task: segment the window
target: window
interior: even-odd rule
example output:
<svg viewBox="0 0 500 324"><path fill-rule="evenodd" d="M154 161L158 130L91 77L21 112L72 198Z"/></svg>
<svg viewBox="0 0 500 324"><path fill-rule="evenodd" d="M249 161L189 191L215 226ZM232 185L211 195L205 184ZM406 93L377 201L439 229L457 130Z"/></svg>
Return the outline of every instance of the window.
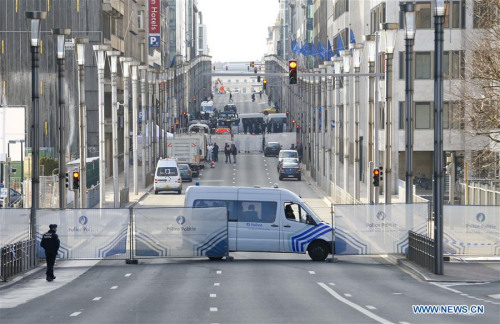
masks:
<svg viewBox="0 0 500 324"><path fill-rule="evenodd" d="M431 53L429 52L416 52L415 55L415 79L430 79L431 77Z"/></svg>
<svg viewBox="0 0 500 324"><path fill-rule="evenodd" d="M137 25L138 29L143 30L144 30L144 12L145 11L141 10L137 12Z"/></svg>
<svg viewBox="0 0 500 324"><path fill-rule="evenodd" d="M415 102L415 129L430 129L431 127L431 103L429 102Z"/></svg>
<svg viewBox="0 0 500 324"><path fill-rule="evenodd" d="M404 130L405 128L406 123L405 119L406 115L406 103L405 101L401 101L400 103L399 101L399 129Z"/></svg>
<svg viewBox="0 0 500 324"><path fill-rule="evenodd" d="M431 28L431 19L432 15L431 8L431 4L430 2L428 3L418 3L415 5L416 17L416 28Z"/></svg>
<svg viewBox="0 0 500 324"><path fill-rule="evenodd" d="M444 129L448 129L450 125L449 112L450 114L450 102L443 102L443 108L442 117L443 127Z"/></svg>
<svg viewBox="0 0 500 324"><path fill-rule="evenodd" d="M405 59L405 52L401 51L399 53L399 78L400 80L404 80L405 78L405 68L406 64Z"/></svg>
<svg viewBox="0 0 500 324"><path fill-rule="evenodd" d="M228 216L228 221L237 221L236 204L234 201L220 200L203 199L199 199L194 201L193 206L195 208L221 207L225 207L227 208Z"/></svg>
<svg viewBox="0 0 500 324"><path fill-rule="evenodd" d="M465 0L459 1L448 1L445 4L445 9L444 28L450 28L450 19L451 21L451 28L465 28ZM451 11L450 8L450 2L451 2Z"/></svg>
<svg viewBox="0 0 500 324"><path fill-rule="evenodd" d="M349 0L336 0L333 6L334 18L334 20L338 19L342 14L348 11L349 11Z"/></svg>
<svg viewBox="0 0 500 324"><path fill-rule="evenodd" d="M237 201L238 215L238 222L246 222L269 223L274 223L276 218L277 206L276 202L247 201L246 201Z"/></svg>
<svg viewBox="0 0 500 324"><path fill-rule="evenodd" d="M385 17L386 15L386 4L382 3L377 6L371 10L370 21L371 19L371 33L373 34L380 29L380 23L382 23L386 21Z"/></svg>
<svg viewBox="0 0 500 324"><path fill-rule="evenodd" d="M299 222L311 225L317 225L317 223L312 216L308 215L307 211L300 205L294 203L288 202L284 204L284 211L286 219L289 221Z"/></svg>
<svg viewBox="0 0 500 324"><path fill-rule="evenodd" d="M443 77L445 78L458 79L463 77L464 75L465 64L464 57L464 51L443 51Z"/></svg>
<svg viewBox="0 0 500 324"><path fill-rule="evenodd" d="M175 167L158 167L157 174L155 175L160 176L176 176L178 175L177 168Z"/></svg>

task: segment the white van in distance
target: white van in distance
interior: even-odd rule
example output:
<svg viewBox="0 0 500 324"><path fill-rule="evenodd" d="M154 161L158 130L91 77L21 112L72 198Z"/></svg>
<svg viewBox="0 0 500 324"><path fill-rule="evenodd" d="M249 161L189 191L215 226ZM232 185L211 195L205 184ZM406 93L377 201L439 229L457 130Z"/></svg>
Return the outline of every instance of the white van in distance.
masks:
<svg viewBox="0 0 500 324"><path fill-rule="evenodd" d="M160 159L157 164L154 179L154 193L157 194L161 191L175 191L179 194L181 194L182 188L182 181L179 169L176 161L176 159Z"/></svg>
<svg viewBox="0 0 500 324"><path fill-rule="evenodd" d="M313 261L324 261L332 251L332 241L333 237L332 226L321 221L297 195L288 190L280 188L219 187L208 187L191 186L186 190L185 207L201 208L206 207L227 207L228 213L228 229L229 251L270 252L308 253ZM211 259L220 259L223 257L211 257Z"/></svg>

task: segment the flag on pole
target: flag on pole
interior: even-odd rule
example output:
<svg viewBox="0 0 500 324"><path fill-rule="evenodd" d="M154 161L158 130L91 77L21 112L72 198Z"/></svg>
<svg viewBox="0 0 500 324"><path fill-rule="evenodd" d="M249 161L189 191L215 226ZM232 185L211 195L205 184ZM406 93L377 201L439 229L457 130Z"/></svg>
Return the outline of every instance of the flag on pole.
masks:
<svg viewBox="0 0 500 324"><path fill-rule="evenodd" d="M324 46L323 46L321 42L319 42L318 45L318 55L320 59L324 60L327 56L326 50Z"/></svg>
<svg viewBox="0 0 500 324"><path fill-rule="evenodd" d="M318 54L318 50L317 52L316 47L313 42L312 44L311 42L311 51L310 55L314 57L315 58Z"/></svg>
<svg viewBox="0 0 500 324"><path fill-rule="evenodd" d="M295 44L293 48L293 52L298 56L300 53L300 47L297 41L295 41Z"/></svg>
<svg viewBox="0 0 500 324"><path fill-rule="evenodd" d="M311 55L309 47L309 43L304 43L303 46L302 50L302 54L305 56L307 56Z"/></svg>
<svg viewBox="0 0 500 324"><path fill-rule="evenodd" d="M328 49L327 47L327 60L330 61L333 56L333 52L331 44L329 40L328 39L327 45Z"/></svg>
<svg viewBox="0 0 500 324"><path fill-rule="evenodd" d="M356 43L353 31L354 30L350 29L350 44L354 44Z"/></svg>
<svg viewBox="0 0 500 324"><path fill-rule="evenodd" d="M336 56L340 56L340 51L341 51L345 50L341 34L340 33L337 39L336 54Z"/></svg>

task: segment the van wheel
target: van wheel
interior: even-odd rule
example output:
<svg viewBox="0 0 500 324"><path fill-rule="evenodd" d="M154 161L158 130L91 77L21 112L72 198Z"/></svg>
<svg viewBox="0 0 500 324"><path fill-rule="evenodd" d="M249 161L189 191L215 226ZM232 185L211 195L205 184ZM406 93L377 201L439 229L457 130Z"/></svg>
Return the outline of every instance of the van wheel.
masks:
<svg viewBox="0 0 500 324"><path fill-rule="evenodd" d="M158 193L157 189L156 191L155 189L154 194L157 195Z"/></svg>
<svg viewBox="0 0 500 324"><path fill-rule="evenodd" d="M182 189L181 189L177 191L177 195L178 193L180 195L182 191Z"/></svg>
<svg viewBox="0 0 500 324"><path fill-rule="evenodd" d="M281 181L283 179L280 175L279 180Z"/></svg>
<svg viewBox="0 0 500 324"><path fill-rule="evenodd" d="M212 261L219 261L223 259L223 257L210 257L208 258Z"/></svg>
<svg viewBox="0 0 500 324"><path fill-rule="evenodd" d="M301 181L301 176L298 176L298 181Z"/></svg>
<svg viewBox="0 0 500 324"><path fill-rule="evenodd" d="M320 241L315 241L310 244L308 248L308 253L310 257L313 261L324 261L327 257L329 253L329 248L326 242Z"/></svg>

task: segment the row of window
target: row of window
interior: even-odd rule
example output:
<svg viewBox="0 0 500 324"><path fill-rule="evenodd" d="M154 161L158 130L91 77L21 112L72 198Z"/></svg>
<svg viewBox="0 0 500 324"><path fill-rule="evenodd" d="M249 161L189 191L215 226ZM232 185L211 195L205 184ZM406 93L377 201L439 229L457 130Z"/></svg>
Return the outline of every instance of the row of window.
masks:
<svg viewBox="0 0 500 324"><path fill-rule="evenodd" d="M465 55L464 51L443 51L443 77L446 79L459 79L464 77L465 71ZM413 65L414 77L416 79L433 79L433 52L415 52L414 55ZM405 52L399 52L399 79L405 79Z"/></svg>
<svg viewBox="0 0 500 324"><path fill-rule="evenodd" d="M443 102L443 129L462 129L463 127L462 119L463 113L463 107L459 101L452 101L450 102ZM415 129L433 129L434 125L433 123L434 119L434 111L433 102L414 102L414 121ZM399 103L399 129L405 129L406 117L406 103L403 101ZM383 121L384 116L381 116Z"/></svg>

